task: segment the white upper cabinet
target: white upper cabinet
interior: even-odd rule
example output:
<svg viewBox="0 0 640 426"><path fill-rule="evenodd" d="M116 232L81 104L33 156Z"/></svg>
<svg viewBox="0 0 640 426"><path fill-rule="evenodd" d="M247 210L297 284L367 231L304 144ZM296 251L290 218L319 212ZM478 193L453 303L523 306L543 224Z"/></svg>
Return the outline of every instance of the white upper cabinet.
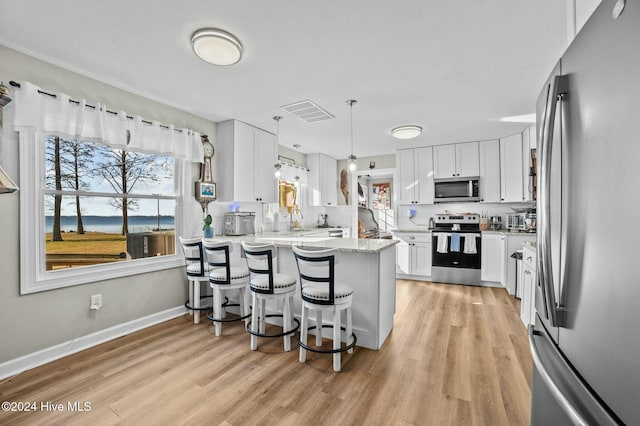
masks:
<svg viewBox="0 0 640 426"><path fill-rule="evenodd" d="M398 177L399 189L398 204L433 204L434 200L433 167L433 152L432 147L423 147L421 148L398 150L396 154L396 172Z"/></svg>
<svg viewBox="0 0 640 426"><path fill-rule="evenodd" d="M308 186L308 205L313 206L333 206L337 205L337 160L324 154L316 153L318 154L308 154L306 158L309 171Z"/></svg>
<svg viewBox="0 0 640 426"><path fill-rule="evenodd" d="M486 203L496 203L501 201L500 153L499 139L493 140L479 141L479 164L480 168L479 172L480 182L480 201Z"/></svg>
<svg viewBox="0 0 640 426"><path fill-rule="evenodd" d="M455 144L456 148L456 163L458 176L470 177L471 176L479 176L479 146L478 142L468 142L466 143L461 143Z"/></svg>
<svg viewBox="0 0 640 426"><path fill-rule="evenodd" d="M434 170L434 178L464 177L479 176L479 153L478 142L468 142L464 143L433 146Z"/></svg>
<svg viewBox="0 0 640 426"><path fill-rule="evenodd" d="M277 144L275 135L237 120L229 120L217 124L217 148L216 155L219 181L217 182L218 200L223 201L237 201L273 203L277 201L277 186L274 174L274 165L277 160Z"/></svg>
<svg viewBox="0 0 640 426"><path fill-rule="evenodd" d="M521 133L501 139L500 138L501 184L501 202L520 202L525 201L524 190L523 151L522 134Z"/></svg>
<svg viewBox="0 0 640 426"><path fill-rule="evenodd" d="M457 170L456 171L455 150L455 144L451 144L447 145L439 145L433 147L434 169L434 178L447 178L456 176Z"/></svg>

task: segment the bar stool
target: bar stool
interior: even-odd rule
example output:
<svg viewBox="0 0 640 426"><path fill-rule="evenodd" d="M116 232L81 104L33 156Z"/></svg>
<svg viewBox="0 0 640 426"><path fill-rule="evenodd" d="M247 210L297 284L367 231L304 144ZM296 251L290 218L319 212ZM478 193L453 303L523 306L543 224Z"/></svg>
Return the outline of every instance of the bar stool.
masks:
<svg viewBox="0 0 640 426"><path fill-rule="evenodd" d="M285 351L291 351L290 337L299 329L300 324L298 319L294 318L292 308L295 291L296 279L289 275L275 272L274 262L277 255L277 251L274 245L252 245L242 242L243 255L247 260L248 267L251 274L250 287L252 294L252 318L247 330L251 335L250 346L251 350L257 350L257 337L283 337ZM282 333L266 334L266 320L270 317L282 317ZM278 303L283 302L283 314L266 314L266 304L267 300L274 300ZM295 321L296 325L291 324Z"/></svg>
<svg viewBox="0 0 640 426"><path fill-rule="evenodd" d="M346 285L335 282L335 267L337 260L335 249L324 249L302 248L294 246L292 248L297 264L300 278L302 302L302 323L299 343L300 349L300 363L306 362L306 350L318 353L333 353L333 371L341 371L341 352L352 353L357 341L356 337L352 330L352 307L353 292L352 288ZM329 350L320 349L322 342L322 328L333 328L333 349ZM307 338L308 330L316 329L316 347L307 345ZM322 312L328 312L333 314L333 324L322 324ZM308 328L309 310L316 310L316 325ZM346 311L346 329L341 326L341 314L342 310ZM346 332L345 338L346 346L341 348L341 330Z"/></svg>
<svg viewBox="0 0 640 426"><path fill-rule="evenodd" d="M200 286L202 282L209 282L210 265L205 260L203 251L202 240L200 237L188 238L179 237L185 259L187 276L189 289L189 298L184 305L190 312L193 316L194 324L200 323L200 312L210 310L209 306L201 307L201 299L212 297L207 295L201 297Z"/></svg>
<svg viewBox="0 0 640 426"><path fill-rule="evenodd" d="M214 322L215 332L215 336L220 336L223 322L229 322L245 320L245 325L250 315L248 307L246 290L250 277L249 271L245 266L237 267L231 266L230 259L230 254L233 250L233 244L229 241L208 240L204 239L203 246L209 264L211 268L209 275L209 281L214 294L213 307L213 312L207 314L207 318ZM237 304L223 303L222 300L223 293L230 290L237 290L239 295L239 300ZM222 307L229 307L231 306L238 306L240 310L240 314L238 318L228 319L224 318Z"/></svg>

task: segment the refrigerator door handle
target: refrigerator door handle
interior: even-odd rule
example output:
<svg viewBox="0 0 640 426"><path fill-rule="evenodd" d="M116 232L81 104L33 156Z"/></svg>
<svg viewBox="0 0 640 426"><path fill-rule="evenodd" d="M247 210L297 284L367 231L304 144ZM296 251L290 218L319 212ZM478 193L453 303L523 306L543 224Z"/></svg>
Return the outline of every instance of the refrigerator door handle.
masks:
<svg viewBox="0 0 640 426"><path fill-rule="evenodd" d="M549 320L551 326L556 327L564 326L564 310L557 302L553 282L553 266L551 262L551 229L549 225L550 213L550 204L549 199L550 195L552 148L557 105L566 92L566 76L554 76L548 88L548 93L541 130L540 151L540 168L538 198L540 208L538 212L538 245L540 249L537 261L539 274L538 283L543 299L545 318Z"/></svg>
<svg viewBox="0 0 640 426"><path fill-rule="evenodd" d="M534 365L543 381L553 397L571 420L571 424L580 426L589 424L580 413L565 396L556 384L546 368L539 355L534 335L538 333L534 329L533 325L529 325L529 342Z"/></svg>

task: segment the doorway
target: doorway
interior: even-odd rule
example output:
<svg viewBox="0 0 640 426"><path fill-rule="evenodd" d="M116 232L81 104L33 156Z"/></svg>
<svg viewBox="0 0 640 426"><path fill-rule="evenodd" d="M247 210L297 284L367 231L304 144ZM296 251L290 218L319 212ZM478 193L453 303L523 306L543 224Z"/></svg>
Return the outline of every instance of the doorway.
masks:
<svg viewBox="0 0 640 426"><path fill-rule="evenodd" d="M358 173L358 206L367 208L372 210L374 217L378 224L380 231L389 231L395 227L395 213L392 202L394 189L393 184L394 169L381 169L377 170L362 171Z"/></svg>

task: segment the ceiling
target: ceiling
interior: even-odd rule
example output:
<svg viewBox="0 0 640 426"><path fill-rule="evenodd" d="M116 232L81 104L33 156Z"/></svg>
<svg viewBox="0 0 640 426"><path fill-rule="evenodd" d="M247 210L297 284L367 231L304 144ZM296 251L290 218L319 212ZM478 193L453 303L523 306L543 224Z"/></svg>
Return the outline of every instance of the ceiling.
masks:
<svg viewBox="0 0 640 426"><path fill-rule="evenodd" d="M460 1L408 0L384 1L356 0L301 1L297 0L192 0L188 1L72 0L0 0L0 44L217 122L235 118L275 133L274 115L281 115L280 144L290 148L297 143L301 153L323 152L342 160L350 154L349 108L346 99L358 99L353 108L354 153L357 157L391 154L398 148L497 138L520 132L527 124L500 122L499 118L533 113L537 93L566 46L566 2L555 0L464 0ZM193 54L189 39L194 30L205 27L219 28L235 34L245 46L244 56L238 64L226 67L208 65ZM309 125L279 107L309 98L336 117ZM423 135L410 141L399 141L391 137L390 129L401 124L418 124L424 127Z"/></svg>

